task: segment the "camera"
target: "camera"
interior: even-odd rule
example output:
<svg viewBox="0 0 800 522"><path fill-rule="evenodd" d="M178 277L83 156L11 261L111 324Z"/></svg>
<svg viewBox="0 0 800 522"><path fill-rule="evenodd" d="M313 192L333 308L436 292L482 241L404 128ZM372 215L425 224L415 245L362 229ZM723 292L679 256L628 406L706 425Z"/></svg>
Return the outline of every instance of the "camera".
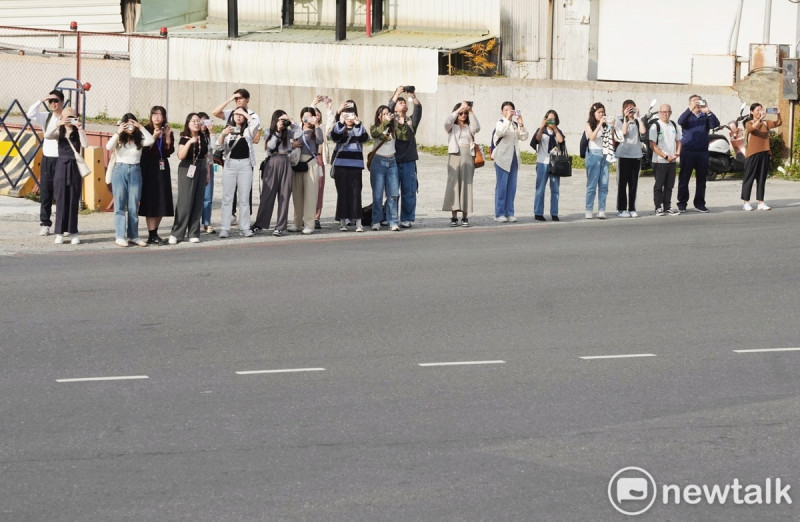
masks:
<svg viewBox="0 0 800 522"><path fill-rule="evenodd" d="M233 135L237 135L241 134L241 128L237 126L233 127L232 126L231 134Z"/></svg>
<svg viewBox="0 0 800 522"><path fill-rule="evenodd" d="M698 102L698 104L700 107L704 107L708 105L707 104L706 100L702 99L701 98Z"/></svg>
<svg viewBox="0 0 800 522"><path fill-rule="evenodd" d="M403 87L403 91L410 94L414 94L415 92L415 86L411 85L409 86L405 86Z"/></svg>
<svg viewBox="0 0 800 522"><path fill-rule="evenodd" d="M472 107L473 107L473 101L466 101L467 106Z"/></svg>

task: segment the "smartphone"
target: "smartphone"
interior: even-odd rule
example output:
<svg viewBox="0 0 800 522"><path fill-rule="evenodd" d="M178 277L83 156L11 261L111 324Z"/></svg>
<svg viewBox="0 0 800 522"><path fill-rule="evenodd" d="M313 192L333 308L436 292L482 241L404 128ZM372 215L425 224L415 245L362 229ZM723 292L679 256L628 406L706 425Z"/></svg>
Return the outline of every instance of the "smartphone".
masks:
<svg viewBox="0 0 800 522"><path fill-rule="evenodd" d="M521 110L515 110L514 109L513 114L518 117L522 116L522 114Z"/></svg>
<svg viewBox="0 0 800 522"><path fill-rule="evenodd" d="M207 127L211 127L213 124L213 120L211 119L204 119L203 121L203 125Z"/></svg>
<svg viewBox="0 0 800 522"><path fill-rule="evenodd" d="M77 118L69 118L69 123L72 125L76 125L79 123L79 119Z"/></svg>
<svg viewBox="0 0 800 522"><path fill-rule="evenodd" d="M415 86L404 86L403 88L404 92L411 94L415 93Z"/></svg>
<svg viewBox="0 0 800 522"><path fill-rule="evenodd" d="M771 108L766 108L766 114L778 114L778 112L779 112L777 107L773 107Z"/></svg>
<svg viewBox="0 0 800 522"><path fill-rule="evenodd" d="M355 105L351 102L347 102L345 105L346 108L353 108L354 106Z"/></svg>
<svg viewBox="0 0 800 522"><path fill-rule="evenodd" d="M706 100L701 99L698 101L698 105L701 107L705 107L707 104Z"/></svg>

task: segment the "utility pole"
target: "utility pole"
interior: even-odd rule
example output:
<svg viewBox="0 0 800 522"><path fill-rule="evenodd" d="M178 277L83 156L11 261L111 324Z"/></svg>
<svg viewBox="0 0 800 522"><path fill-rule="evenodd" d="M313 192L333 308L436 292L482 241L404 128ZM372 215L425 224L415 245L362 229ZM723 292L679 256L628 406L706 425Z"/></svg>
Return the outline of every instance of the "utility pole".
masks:
<svg viewBox="0 0 800 522"><path fill-rule="evenodd" d="M227 4L228 8L228 38L238 38L238 0L228 0Z"/></svg>
<svg viewBox="0 0 800 522"><path fill-rule="evenodd" d="M336 0L336 17L335 40L340 41L346 40L347 4L347 0Z"/></svg>

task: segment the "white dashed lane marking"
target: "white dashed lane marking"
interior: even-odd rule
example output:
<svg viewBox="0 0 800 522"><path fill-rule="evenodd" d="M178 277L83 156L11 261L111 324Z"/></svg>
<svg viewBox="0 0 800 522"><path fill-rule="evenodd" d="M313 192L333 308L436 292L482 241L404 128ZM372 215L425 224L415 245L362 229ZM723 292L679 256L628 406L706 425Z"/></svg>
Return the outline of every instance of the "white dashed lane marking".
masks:
<svg viewBox="0 0 800 522"><path fill-rule="evenodd" d="M133 380L149 379L149 377L145 375L138 375L134 376L116 376L100 377L78 378L56 379L56 382L61 383L86 382L101 381L110 381Z"/></svg>
<svg viewBox="0 0 800 522"><path fill-rule="evenodd" d="M800 351L800 348L795 347L793 348L773 348L755 349L733 350L733 352L738 353L754 353L777 352Z"/></svg>
<svg viewBox="0 0 800 522"><path fill-rule="evenodd" d="M287 373L310 372L325 371L325 368L297 368L295 369L284 369L264 370L244 371L240 371L234 372L238 375L244 375L267 374Z"/></svg>
<svg viewBox="0 0 800 522"><path fill-rule="evenodd" d="M611 359L628 358L651 357L655 357L657 354L647 353L640 354L625 354L609 355L587 356L582 356L579 358L585 360L604 359Z"/></svg>
<svg viewBox="0 0 800 522"><path fill-rule="evenodd" d="M486 361L468 361L446 362L424 363L418 363L418 366L424 367L443 366L471 365L503 364L506 362L502 360L488 360Z"/></svg>

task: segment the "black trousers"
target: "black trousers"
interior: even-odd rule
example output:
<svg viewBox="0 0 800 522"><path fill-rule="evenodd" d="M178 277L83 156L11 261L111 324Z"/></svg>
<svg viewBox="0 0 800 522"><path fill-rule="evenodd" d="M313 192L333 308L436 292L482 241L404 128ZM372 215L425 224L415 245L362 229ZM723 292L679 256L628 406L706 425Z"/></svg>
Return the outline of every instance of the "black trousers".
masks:
<svg viewBox="0 0 800 522"><path fill-rule="evenodd" d="M707 150L703 151L692 151L683 149L681 152L680 162L681 166L680 170L678 188L678 208L685 211L689 198L689 182L691 178L692 171L695 171L696 188L693 202L695 207L705 206L705 197L709 155Z"/></svg>
<svg viewBox="0 0 800 522"><path fill-rule="evenodd" d="M627 210L636 211L636 199L640 166L640 158L618 158L618 186L617 209L619 212Z"/></svg>
<svg viewBox="0 0 800 522"><path fill-rule="evenodd" d="M40 196L40 226L52 226L51 220L54 188L54 179L55 169L58 158L52 157L42 156L39 184Z"/></svg>
<svg viewBox="0 0 800 522"><path fill-rule="evenodd" d="M762 151L745 158L745 169L743 179L741 198L744 201L749 201L751 195L753 182L756 182L757 191L756 200L763 202L764 200L765 186L767 175L769 171L770 161L771 157L769 151Z"/></svg>
<svg viewBox="0 0 800 522"><path fill-rule="evenodd" d="M662 207L666 211L671 208L671 197L675 181L677 168L675 162L670 163L654 163L653 166L655 180L654 189L654 200L655 208L658 209Z"/></svg>

